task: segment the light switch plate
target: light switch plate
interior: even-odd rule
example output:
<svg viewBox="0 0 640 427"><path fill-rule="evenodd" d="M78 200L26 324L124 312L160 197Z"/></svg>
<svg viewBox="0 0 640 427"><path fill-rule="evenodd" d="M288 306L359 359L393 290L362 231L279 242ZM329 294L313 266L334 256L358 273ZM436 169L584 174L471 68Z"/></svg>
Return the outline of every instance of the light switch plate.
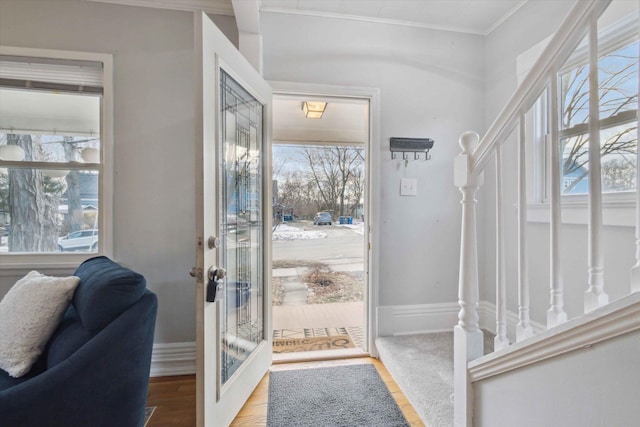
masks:
<svg viewBox="0 0 640 427"><path fill-rule="evenodd" d="M405 178L401 178L400 195L403 196L416 196L417 194L417 180L415 179Z"/></svg>

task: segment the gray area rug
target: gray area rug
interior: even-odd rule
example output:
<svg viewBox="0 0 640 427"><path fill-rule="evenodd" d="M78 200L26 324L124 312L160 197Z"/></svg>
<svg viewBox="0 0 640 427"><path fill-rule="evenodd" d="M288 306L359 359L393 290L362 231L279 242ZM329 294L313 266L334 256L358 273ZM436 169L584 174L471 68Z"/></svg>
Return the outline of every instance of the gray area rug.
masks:
<svg viewBox="0 0 640 427"><path fill-rule="evenodd" d="M383 363L425 424L430 427L449 427L453 425L453 333L449 332L379 337L375 340L380 359ZM492 351L493 343L493 335L484 331L485 337L485 353Z"/></svg>
<svg viewBox="0 0 640 427"><path fill-rule="evenodd" d="M267 427L309 426L344 427L361 426L399 427L409 426L397 404L373 365L369 364L361 364L333 367L278 371L270 372Z"/></svg>

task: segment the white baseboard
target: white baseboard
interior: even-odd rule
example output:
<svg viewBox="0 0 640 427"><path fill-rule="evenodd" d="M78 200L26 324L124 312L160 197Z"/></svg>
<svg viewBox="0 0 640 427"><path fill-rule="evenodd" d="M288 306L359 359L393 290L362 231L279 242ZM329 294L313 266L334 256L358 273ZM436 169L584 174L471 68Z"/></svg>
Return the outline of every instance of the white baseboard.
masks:
<svg viewBox="0 0 640 427"><path fill-rule="evenodd" d="M382 306L378 308L378 336L387 336L452 331L458 320L459 305L455 303L439 303L437 304L405 305L399 306ZM478 309L480 328L496 333L496 305L487 301L480 301ZM514 343L516 326L519 322L518 313L507 311L507 333L510 340ZM530 321L535 334L546 330L545 325L538 322Z"/></svg>
<svg viewBox="0 0 640 427"><path fill-rule="evenodd" d="M404 335L422 333L431 333L447 331L452 331L458 320L459 305L455 303L438 303L432 304L392 306L384 306L378 307L378 336ZM154 344L151 363L150 377L196 374L196 342L180 342L178 343L162 343ZM480 301L478 310L480 327L494 333L496 328L495 320L496 314L495 304L485 301ZM511 341L515 342L515 328L518 322L518 315L510 310L507 315L507 324L508 336ZM535 322L531 322L535 334L546 330L545 325Z"/></svg>
<svg viewBox="0 0 640 427"><path fill-rule="evenodd" d="M153 345L150 374L151 377L183 375L196 374L196 342L181 342L179 343L159 343Z"/></svg>
<svg viewBox="0 0 640 427"><path fill-rule="evenodd" d="M384 336L401 335L430 332L452 331L454 326L458 320L458 315L459 307L457 303L438 303L436 304L406 305L398 306L384 306L378 307L378 336Z"/></svg>

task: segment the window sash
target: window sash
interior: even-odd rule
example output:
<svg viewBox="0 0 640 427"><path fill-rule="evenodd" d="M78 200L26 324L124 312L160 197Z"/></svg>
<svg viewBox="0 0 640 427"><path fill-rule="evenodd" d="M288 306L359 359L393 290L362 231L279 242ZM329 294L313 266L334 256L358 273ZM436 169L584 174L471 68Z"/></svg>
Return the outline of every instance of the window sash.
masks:
<svg viewBox="0 0 640 427"><path fill-rule="evenodd" d="M604 119L600 120L600 129L602 130L632 123L637 120L637 110L628 110L613 116L611 116ZM559 131L559 138L562 139L569 138L581 135L585 135L589 133L588 129L589 125L588 123L582 123L575 126Z"/></svg>
<svg viewBox="0 0 640 427"><path fill-rule="evenodd" d="M7 56L27 58L32 58L43 63L80 63L97 64L100 71L100 83L102 94L100 101L100 163L85 163L47 162L41 163L25 161L19 162L3 162L3 167L30 168L58 169L77 170L96 170L99 174L98 190L100 199L98 210L98 227L100 231L100 246L98 254L112 256L113 250L113 145L113 56L109 54L40 49L0 46L0 54L3 58ZM44 252L40 253L0 253L0 263L3 267L0 276L17 274L37 267L43 271L62 272L70 268L76 268L78 264L90 257L96 256L96 253L71 253ZM84 87L90 86L85 81L81 82Z"/></svg>

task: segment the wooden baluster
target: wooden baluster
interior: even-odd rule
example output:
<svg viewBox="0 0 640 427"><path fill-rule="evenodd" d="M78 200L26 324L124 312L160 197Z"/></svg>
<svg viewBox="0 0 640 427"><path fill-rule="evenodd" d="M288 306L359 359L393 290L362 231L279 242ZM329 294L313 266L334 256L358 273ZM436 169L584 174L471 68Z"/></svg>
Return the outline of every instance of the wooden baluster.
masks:
<svg viewBox="0 0 640 427"><path fill-rule="evenodd" d="M503 192L502 173L502 148L500 143L496 147L495 161L496 159L496 335L494 339L494 352L509 347L509 342L507 336L507 328L506 317L507 313L506 302L506 283L504 237L504 225L503 200L502 196Z"/></svg>
<svg viewBox="0 0 640 427"><path fill-rule="evenodd" d="M636 155L636 235L636 263L632 269L631 276L631 292L640 292L640 177L640 155ZM640 96L638 96L638 104L637 108L638 116L638 129L640 129ZM640 89L640 72L638 78L638 86ZM639 45L639 58L640 56L640 43ZM640 60L639 65L640 67Z"/></svg>
<svg viewBox="0 0 640 427"><path fill-rule="evenodd" d="M598 60L597 15L592 15L590 24L589 39L589 139L588 153L589 169L588 173L589 179L589 213L588 236L588 251L589 255L588 280L589 287L584 296L584 311L588 312L608 303L608 296L604 291L604 257L601 243L602 225L602 199L601 176L600 130L599 105Z"/></svg>
<svg viewBox="0 0 640 427"><path fill-rule="evenodd" d="M478 302L479 295L478 282L477 251L476 216L476 205L475 194L481 182L480 176L470 168L470 162L473 151L479 140L478 134L474 132L464 132L460 138L460 142L463 152L454 159L454 183L460 190L462 194L462 223L459 280L459 303L460 307L458 324L454 328L454 410L454 426L472 426L472 405L471 386L469 382L467 367L469 362L483 355L483 332L479 329Z"/></svg>
<svg viewBox="0 0 640 427"><path fill-rule="evenodd" d="M567 316L564 310L562 273L560 258L561 198L561 167L559 130L559 99L557 71L553 69L550 74L550 122L551 144L551 187L550 191L551 199L550 234L550 307L547 313L547 329L566 322Z"/></svg>
<svg viewBox="0 0 640 427"><path fill-rule="evenodd" d="M527 211L526 163L526 147L525 116L522 112L519 119L518 163L518 286L519 323L516 328L516 340L520 341L533 335L533 330L530 321L530 297L528 271L528 263L526 245Z"/></svg>

